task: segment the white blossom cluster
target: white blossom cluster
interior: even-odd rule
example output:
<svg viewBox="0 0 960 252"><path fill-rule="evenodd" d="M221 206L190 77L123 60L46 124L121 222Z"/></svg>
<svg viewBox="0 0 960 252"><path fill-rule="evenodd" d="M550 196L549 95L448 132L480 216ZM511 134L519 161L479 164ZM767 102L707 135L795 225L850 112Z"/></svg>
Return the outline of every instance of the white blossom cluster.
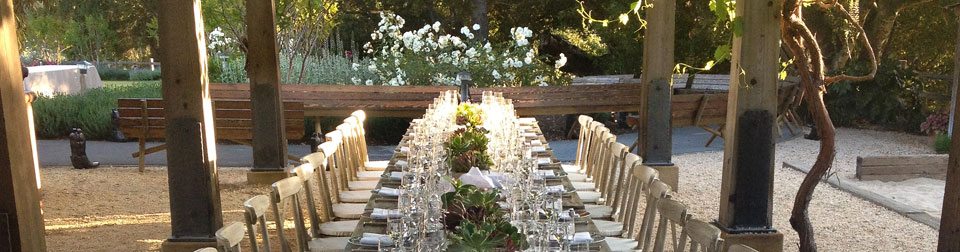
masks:
<svg viewBox="0 0 960 252"><path fill-rule="evenodd" d="M351 67L356 71L367 71L376 76L371 79L351 78L354 84L372 85L376 84L397 86L402 85L454 85L459 84L456 78L457 72L466 71L470 73L478 86L501 86L546 85L549 79L558 75L558 67L564 65L559 62L554 66L543 64L529 40L534 35L531 29L524 27L510 29L512 41L493 45L486 41L481 41L474 33L480 30L480 25L465 26L459 29L459 34L445 34L439 22L427 25L415 30L402 31L406 21L398 15L387 13L381 13L381 20L376 30L370 34L372 41L362 46L371 59L367 65L355 64Z"/></svg>
<svg viewBox="0 0 960 252"><path fill-rule="evenodd" d="M212 51L217 51L222 50L229 47L234 42L232 38L226 37L221 28L218 27L211 31L207 37L208 41L208 49Z"/></svg>

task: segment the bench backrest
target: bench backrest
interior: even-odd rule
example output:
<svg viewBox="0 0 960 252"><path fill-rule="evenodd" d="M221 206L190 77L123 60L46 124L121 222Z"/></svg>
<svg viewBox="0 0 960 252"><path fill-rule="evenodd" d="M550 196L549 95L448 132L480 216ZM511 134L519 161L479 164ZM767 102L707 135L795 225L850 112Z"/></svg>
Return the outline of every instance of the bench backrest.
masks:
<svg viewBox="0 0 960 252"><path fill-rule="evenodd" d="M128 137L135 138L145 137L150 138L165 138L166 119L163 112L163 99L118 99L119 122L121 131ZM250 100L213 100L216 138L223 139L249 140L253 137L252 124L252 110ZM300 102L284 102L285 131L287 139L300 139L305 135L304 121L304 105ZM149 125L145 133L144 125Z"/></svg>

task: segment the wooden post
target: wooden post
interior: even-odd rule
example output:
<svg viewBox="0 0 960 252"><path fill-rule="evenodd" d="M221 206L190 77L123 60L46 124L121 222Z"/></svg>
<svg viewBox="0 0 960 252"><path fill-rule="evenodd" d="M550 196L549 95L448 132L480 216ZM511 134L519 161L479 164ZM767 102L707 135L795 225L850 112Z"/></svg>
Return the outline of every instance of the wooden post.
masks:
<svg viewBox="0 0 960 252"><path fill-rule="evenodd" d="M158 2L159 17L160 60L167 63L162 72L162 91L166 121L167 160L172 234L162 245L162 251L191 251L204 247L216 245L215 233L222 225L222 218L216 160L213 109L208 87L206 42L200 0L166 0Z"/></svg>
<svg viewBox="0 0 960 252"><path fill-rule="evenodd" d="M18 42L12 0L1 0L0 5L0 251L45 251L44 226L37 180L34 167L36 149L32 148L33 135L30 131L30 125L27 102L24 95L23 77L20 64Z"/></svg>
<svg viewBox="0 0 960 252"><path fill-rule="evenodd" d="M254 165L252 171L248 173L248 181L254 183L262 183L269 184L286 177L284 170L286 166L287 146L285 132L282 100L280 96L280 77L275 18L275 6L273 0L246 0L246 19L248 43L247 68L250 86L252 108Z"/></svg>
<svg viewBox="0 0 960 252"><path fill-rule="evenodd" d="M960 135L951 135L952 140L950 150L945 182L946 182L942 208L938 242L938 252L960 252ZM954 104L958 95L957 85L960 74L960 65L954 65L953 85L950 128L952 132L960 130L960 122L954 120L953 115L957 113L958 107ZM960 4L955 4L947 7L955 11L960 20ZM960 52L960 27L958 27L958 37L957 52ZM960 61L960 54L955 54L955 63Z"/></svg>
<svg viewBox="0 0 960 252"><path fill-rule="evenodd" d="M783 251L782 234L776 232L772 225L773 192L776 114L779 65L781 0L738 2L736 12L743 23L743 33L739 36L734 35L732 50L730 88L724 137L724 154L719 217L716 224L722 229L726 244L741 243L762 251Z"/></svg>
<svg viewBox="0 0 960 252"><path fill-rule="evenodd" d="M678 169L672 162L672 122L671 103L674 60L675 24L675 15L676 1L670 0L653 0L651 9L645 12L648 23L643 44L643 72L641 76L643 88L640 95L644 101L640 112L642 125L639 129L640 141L640 154L643 158L643 164L658 169L661 179L675 190L678 190Z"/></svg>
<svg viewBox="0 0 960 252"><path fill-rule="evenodd" d="M955 67L953 72L951 84L952 84L952 88L950 104L949 119L949 125L953 125L955 120L955 116L956 114L955 110L957 106L957 96L958 86L960 86L960 67ZM952 9L958 17L958 21L960 21L960 3L947 6L948 9ZM958 27L958 42L955 48L955 55L960 55L960 27ZM960 57L955 57L954 61L955 65L960 64ZM948 135L952 136L953 129L951 126L948 130Z"/></svg>

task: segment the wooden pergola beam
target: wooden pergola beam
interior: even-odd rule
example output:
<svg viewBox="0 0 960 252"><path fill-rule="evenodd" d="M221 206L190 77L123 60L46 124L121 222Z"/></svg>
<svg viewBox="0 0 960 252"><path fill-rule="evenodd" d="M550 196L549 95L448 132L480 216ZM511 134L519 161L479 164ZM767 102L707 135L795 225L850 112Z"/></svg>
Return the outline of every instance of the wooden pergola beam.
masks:
<svg viewBox="0 0 960 252"><path fill-rule="evenodd" d="M960 134L956 135L951 135L951 144L945 182L946 182L941 214L941 218L938 241L938 252L960 252ZM960 107L956 106L956 97L960 96L960 91L957 87L960 76L960 27L958 27L958 34L955 59L954 63L953 82L950 117L950 129L951 133L960 131L960 122L954 120L954 115L957 114ZM946 7L955 11L960 21L960 3Z"/></svg>
<svg viewBox="0 0 960 252"><path fill-rule="evenodd" d="M672 163L672 83L673 77L675 37L676 1L670 0L654 0L652 4L652 8L646 11L647 26L643 42L643 60L641 80L643 87L641 94L643 102L640 113L640 120L644 122L639 129L640 145L640 154L643 158L643 163L658 170L661 179L675 190L678 190L678 168Z"/></svg>
<svg viewBox="0 0 960 252"><path fill-rule="evenodd" d="M253 154L254 165L252 171L248 175L248 181L256 183L272 183L285 177L284 168L286 167L287 145L284 128L283 106L280 89L280 76L276 26L275 21L275 6L273 0L246 0L246 19L248 43L246 47L248 51L247 56L247 73L250 80L250 92L253 114Z"/></svg>
<svg viewBox="0 0 960 252"><path fill-rule="evenodd" d="M163 243L162 251L192 251L199 248L216 245L215 232L223 225L216 159L213 111L208 87L206 42L200 0L165 0L158 2L159 18L160 57L162 62L167 62L162 73L162 92L166 122L168 173L172 236Z"/></svg>
<svg viewBox="0 0 960 252"><path fill-rule="evenodd" d="M18 41L12 0L1 0L0 5L0 251L45 251L44 225L40 202L41 198L38 189L37 177L34 167L36 149L32 145L34 136L31 131L28 101L24 97L24 89L19 54Z"/></svg>

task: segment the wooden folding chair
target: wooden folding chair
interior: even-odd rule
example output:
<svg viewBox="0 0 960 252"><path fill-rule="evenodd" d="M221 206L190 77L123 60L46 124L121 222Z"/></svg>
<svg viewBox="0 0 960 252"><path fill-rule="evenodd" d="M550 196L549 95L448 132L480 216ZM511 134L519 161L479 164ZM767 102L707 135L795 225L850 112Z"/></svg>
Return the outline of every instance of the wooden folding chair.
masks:
<svg viewBox="0 0 960 252"><path fill-rule="evenodd" d="M343 124L336 130L326 134L327 141L332 141L338 143L337 160L337 175L347 189L351 190L373 190L379 182L374 180L359 180L357 176L357 166L358 166L356 150L352 140L351 128L349 125Z"/></svg>
<svg viewBox="0 0 960 252"><path fill-rule="evenodd" d="M216 248L208 247L204 248L203 248L195 250L194 252L219 252Z"/></svg>
<svg viewBox="0 0 960 252"><path fill-rule="evenodd" d="M657 211L660 216L660 220L658 224L657 232L655 237L654 252L663 252L664 250L668 226L671 231L671 244L674 251L679 251L679 240L680 236L677 232L677 226L683 227L690 216L687 212L686 206L678 201L669 198L665 198L660 200L659 204L657 206Z"/></svg>
<svg viewBox="0 0 960 252"><path fill-rule="evenodd" d="M367 151L366 132L364 127L365 123L366 115L363 110L356 110L350 115L358 120L358 132L360 143L361 157L364 163L364 166L367 171L385 171L390 160L372 161L369 160L369 156Z"/></svg>
<svg viewBox="0 0 960 252"><path fill-rule="evenodd" d="M260 247L257 241L257 233L259 231L263 247L262 251L269 252L271 251L269 240L269 235L266 220L266 213L271 204L269 196L264 195L257 195L244 202L245 212L244 210L245 222L251 245L251 249L253 252L257 252L261 251Z"/></svg>
<svg viewBox="0 0 960 252"><path fill-rule="evenodd" d="M597 191L598 183L601 179L600 175L609 161L610 156L608 156L610 143L615 141L615 136L611 135L606 127L600 126L594 132L597 136L595 139L594 155L591 156L591 163L586 171L589 181L579 182L571 182L572 186L578 191L594 192ZM584 203L592 203L596 200L589 202L585 201Z"/></svg>
<svg viewBox="0 0 960 252"><path fill-rule="evenodd" d="M658 179L653 179L646 191L646 195L647 203L640 231L636 233L638 241L642 243L644 251L649 251L653 242L651 241L653 232L654 224L658 211L657 211L660 201L668 197L671 192L670 186ZM640 173L649 173L652 168L645 166L641 166L650 170ZM631 229L630 235L633 236L634 234Z"/></svg>
<svg viewBox="0 0 960 252"><path fill-rule="evenodd" d="M299 178L295 177L288 177L276 182L272 185L271 202L274 214L274 219L279 240L281 243L281 251L286 252L290 252L294 251L292 246L287 241L284 232L284 224L286 220L286 209L290 208L293 214L293 218L296 230L295 234L298 251L303 251L307 244L305 231L301 234L300 230L305 230L299 197L303 184Z"/></svg>
<svg viewBox="0 0 960 252"><path fill-rule="evenodd" d="M584 115L580 115L578 118L578 122L580 127L577 147L577 151L575 160L574 164L563 164L562 167L565 172L570 173L580 173L584 166L585 156L590 144L590 138L592 133L588 126L590 125L593 120L591 117Z"/></svg>
<svg viewBox="0 0 960 252"><path fill-rule="evenodd" d="M323 195L323 202L334 218L349 219L359 219L365 208L367 202L373 194L368 190L350 191L348 187L349 183L354 181L347 181L340 177L344 172L340 168L343 163L341 160L340 144L335 141L329 141L320 145L319 148L324 158L319 162L316 154L308 155L308 162L312 164L320 163L313 167L326 167L326 169L317 169L317 174L322 177L322 184L325 189Z"/></svg>
<svg viewBox="0 0 960 252"><path fill-rule="evenodd" d="M327 205L325 201L321 201L325 214L321 217L317 211L318 207L314 197L312 186L314 180L319 174L315 174L315 169L312 164L309 163L298 166L294 170L296 177L301 178L304 188L307 206L307 210L311 225L308 234L313 238L320 238L322 235L344 237L351 236L356 228L359 224L359 220L335 221L331 221L328 209L332 209L332 205ZM328 191L321 190L317 191L323 197L329 198L327 195Z"/></svg>
<svg viewBox="0 0 960 252"><path fill-rule="evenodd" d="M721 231L713 225L696 219L689 219L683 228L681 235L679 251L685 251L686 240L689 236L690 242L690 252L697 252L701 251L708 252L720 252L723 245L723 240L721 237Z"/></svg>
<svg viewBox="0 0 960 252"><path fill-rule="evenodd" d="M240 244L245 234L244 225L239 222L234 222L224 226L216 231L215 234L217 241L218 246L222 252L241 252Z"/></svg>

